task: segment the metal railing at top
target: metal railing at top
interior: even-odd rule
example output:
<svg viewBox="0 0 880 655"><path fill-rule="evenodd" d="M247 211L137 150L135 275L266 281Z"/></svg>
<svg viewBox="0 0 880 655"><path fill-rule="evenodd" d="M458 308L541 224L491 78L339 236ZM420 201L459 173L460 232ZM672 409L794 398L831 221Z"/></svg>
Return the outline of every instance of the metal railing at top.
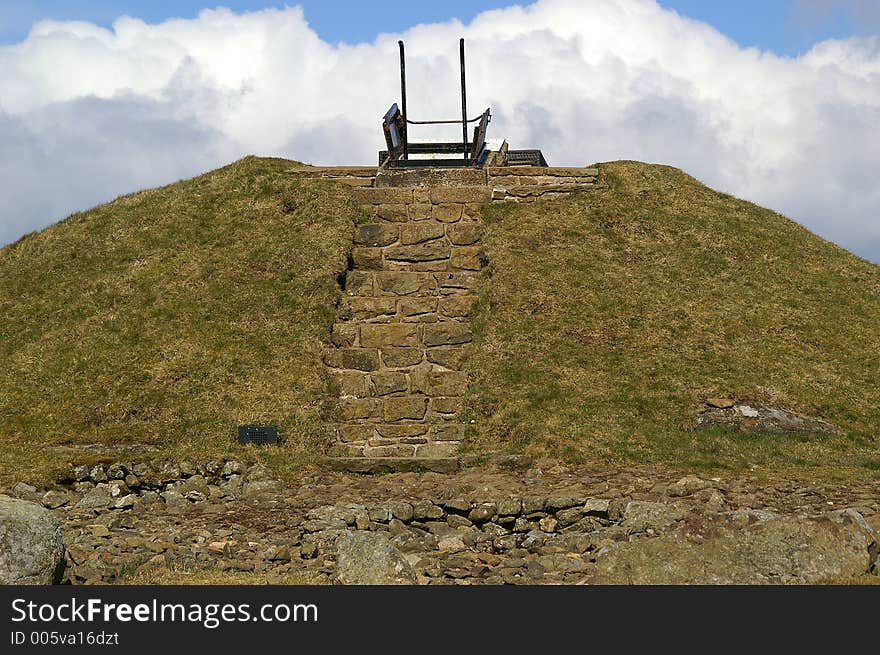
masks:
<svg viewBox="0 0 880 655"><path fill-rule="evenodd" d="M403 166L435 165L444 166L478 165L484 152L487 128L491 118L491 112L488 108L480 115L471 119L467 119L467 105L464 38L460 42L461 97L462 119L414 121L407 118L407 106L404 41L399 41L401 84L401 98L402 110L395 102L383 118L383 129L387 148L385 160L380 160L380 165ZM408 125L441 125L444 124L462 124L462 139L460 143L447 142L434 144L422 143L410 143L408 136ZM410 158L411 149L413 154L445 154L462 153L462 160L447 159L415 160ZM471 123L478 123L474 130L472 143L468 141L467 126Z"/></svg>

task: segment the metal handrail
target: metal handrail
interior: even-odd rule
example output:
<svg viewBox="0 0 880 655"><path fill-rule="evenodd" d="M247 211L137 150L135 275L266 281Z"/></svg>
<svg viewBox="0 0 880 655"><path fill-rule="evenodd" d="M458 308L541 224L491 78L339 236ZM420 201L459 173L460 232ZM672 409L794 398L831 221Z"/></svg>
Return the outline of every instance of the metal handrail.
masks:
<svg viewBox="0 0 880 655"><path fill-rule="evenodd" d="M407 119L406 122L409 124L425 125L432 124L461 124L463 121L460 119L447 120L431 121L416 121ZM483 114L471 119L467 119L465 122L469 123L476 122L482 119Z"/></svg>
<svg viewBox="0 0 880 655"><path fill-rule="evenodd" d="M387 150L387 160L391 162L400 161L406 165L416 165L410 161L410 144L408 132L408 125L444 125L461 124L462 138L457 147L450 143L438 144L438 150L427 149L428 144L411 144L422 153L445 153L460 152L464 164L477 165L485 147L486 128L492 116L489 109L474 118L467 119L467 101L465 67L465 43L463 38L459 40L460 50L461 96L461 120L410 120L407 115L407 99L405 51L403 40L398 41L400 62L401 102L400 109L395 102L383 118L383 131L385 135ZM474 129L472 143L468 138L468 127L469 123L478 123ZM452 159L437 159L439 165L456 165Z"/></svg>

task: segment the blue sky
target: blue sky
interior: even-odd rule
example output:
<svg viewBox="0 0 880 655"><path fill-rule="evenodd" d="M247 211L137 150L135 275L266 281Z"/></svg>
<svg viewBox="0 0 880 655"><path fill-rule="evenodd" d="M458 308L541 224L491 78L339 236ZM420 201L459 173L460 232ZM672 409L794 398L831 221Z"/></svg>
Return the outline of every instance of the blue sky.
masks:
<svg viewBox="0 0 880 655"><path fill-rule="evenodd" d="M509 0L444 0L440 2L419 1L394 3L394 11L387 11L387 3L346 0L290 0L286 3L267 0L158 0L0 0L0 43L11 44L23 39L34 21L44 18L90 21L107 27L119 16L125 14L138 17L148 22L159 22L170 17L194 17L200 9L221 5L237 11L243 11L297 4L303 6L309 24L326 42L370 42L379 32L397 32L416 24L443 21L456 17L466 23L481 11L517 4ZM660 0L660 4L683 15L706 22L743 46L753 46L783 55L794 56L808 49L815 42L830 38L842 38L863 33L878 32L877 13L871 11L870 3L880 6L880 0L854 0L839 2L830 0Z"/></svg>

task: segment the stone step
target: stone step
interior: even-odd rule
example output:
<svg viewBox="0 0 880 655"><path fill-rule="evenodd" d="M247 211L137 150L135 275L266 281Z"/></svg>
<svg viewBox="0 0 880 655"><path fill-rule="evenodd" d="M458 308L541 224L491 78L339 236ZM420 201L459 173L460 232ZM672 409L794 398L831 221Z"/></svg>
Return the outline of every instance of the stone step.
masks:
<svg viewBox="0 0 880 655"><path fill-rule="evenodd" d="M429 168L407 169L394 169L378 170L375 183L377 187L441 187L471 185L486 185L487 175L485 169L467 168Z"/></svg>
<svg viewBox="0 0 880 655"><path fill-rule="evenodd" d="M485 255L481 247L476 245L464 246L453 245L444 238L424 243L408 245L393 245L385 247L356 246L351 249L352 270L371 271L453 272L462 271L479 271L486 265Z"/></svg>
<svg viewBox="0 0 880 655"><path fill-rule="evenodd" d="M431 242L434 247L438 242L451 246L467 246L476 244L483 235L483 227L481 223L471 220L463 220L452 223L444 222L431 218L421 221L398 223L379 221L367 222L356 227L352 242L358 246L378 248L395 245L400 246L410 246Z"/></svg>
<svg viewBox="0 0 880 655"><path fill-rule="evenodd" d="M366 372L384 369L406 369L425 362L439 365L446 368L455 369L459 367L465 353L465 345L441 346L429 348L385 348L373 349L356 347L352 337L347 337L341 332L334 332L334 343L338 346L324 354L325 365L333 369L345 369ZM339 326L357 328L357 324L336 324Z"/></svg>
<svg viewBox="0 0 880 655"><path fill-rule="evenodd" d="M373 323L369 322L337 323L331 337L334 343L341 346L340 350L371 350L393 348L430 348L440 346L462 345L472 341L472 333L467 321L448 319L430 323L416 322ZM361 370L375 370L358 366L339 365L327 364L336 368L357 368ZM365 352L352 355L359 358L363 357L378 358L378 354L374 356L370 353Z"/></svg>
<svg viewBox="0 0 880 655"><path fill-rule="evenodd" d="M450 457L455 455L461 442L429 442L422 444L394 443L383 445L375 445L339 443L333 446L328 454L339 457Z"/></svg>
<svg viewBox="0 0 880 655"><path fill-rule="evenodd" d="M399 472L426 472L453 473L459 469L459 460L454 457L359 457L330 457L325 460L328 467L334 470L365 474L377 474Z"/></svg>
<svg viewBox="0 0 880 655"><path fill-rule="evenodd" d="M469 316L477 297L472 294L453 294L445 296L434 295L428 296L399 297L393 296L347 296L342 298L337 309L337 320L342 323L352 321L377 322L436 322L443 320L459 319Z"/></svg>
<svg viewBox="0 0 880 655"><path fill-rule="evenodd" d="M462 271L451 271L431 272L352 270L346 274L344 289L345 295L370 297L385 296L417 296L448 295L468 292L476 287L478 280L476 272Z"/></svg>
<svg viewBox="0 0 880 655"><path fill-rule="evenodd" d="M446 403L433 406L429 410L448 414L457 412L459 408L452 403L451 398L464 396L467 390L468 376L466 372L448 369L439 365L422 362L415 366L399 370L380 370L367 372L356 369L340 369L331 371L331 377L340 390L341 398L374 398L421 394L431 397L432 403L442 400Z"/></svg>
<svg viewBox="0 0 880 655"><path fill-rule="evenodd" d="M507 166L505 167L488 167L486 171L489 177L490 185L494 177L505 175L525 176L554 177L566 178L567 177L584 177L597 178L600 170L596 167L550 167L528 166Z"/></svg>
<svg viewBox="0 0 880 655"><path fill-rule="evenodd" d="M366 205L403 204L422 203L435 205L446 204L477 204L491 201L492 188L484 184L467 185L450 187L392 187L388 186L368 188L364 187L356 187L351 190L359 203Z"/></svg>
<svg viewBox="0 0 880 655"><path fill-rule="evenodd" d="M465 426L452 420L436 420L432 422L373 423L356 423L352 422L342 423L335 426L337 436L340 442L352 445L365 445L376 446L400 443L414 445L421 445L432 442L460 442L463 438Z"/></svg>
<svg viewBox="0 0 880 655"><path fill-rule="evenodd" d="M367 423L406 423L414 421L425 421L443 423L452 419L459 413L462 407L461 400L466 391L467 379L465 372L455 371L441 371L431 378L429 384L437 385L434 393L425 393L405 387L412 386L412 380L407 380L405 386L402 382L399 391L383 394L376 391L375 380L371 379L363 384L373 386L356 387L357 380L353 376L345 381L357 394L342 395L338 401L338 415L342 421L360 424ZM380 384L384 383L380 376Z"/></svg>

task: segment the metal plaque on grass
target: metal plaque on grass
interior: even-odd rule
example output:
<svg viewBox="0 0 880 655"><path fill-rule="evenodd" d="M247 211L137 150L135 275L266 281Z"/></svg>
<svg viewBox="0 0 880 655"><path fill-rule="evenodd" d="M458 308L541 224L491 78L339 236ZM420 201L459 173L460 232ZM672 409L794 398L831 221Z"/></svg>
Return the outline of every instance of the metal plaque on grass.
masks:
<svg viewBox="0 0 880 655"><path fill-rule="evenodd" d="M246 425L238 426L238 444L252 444L260 446L269 445L278 443L278 432L276 426Z"/></svg>

